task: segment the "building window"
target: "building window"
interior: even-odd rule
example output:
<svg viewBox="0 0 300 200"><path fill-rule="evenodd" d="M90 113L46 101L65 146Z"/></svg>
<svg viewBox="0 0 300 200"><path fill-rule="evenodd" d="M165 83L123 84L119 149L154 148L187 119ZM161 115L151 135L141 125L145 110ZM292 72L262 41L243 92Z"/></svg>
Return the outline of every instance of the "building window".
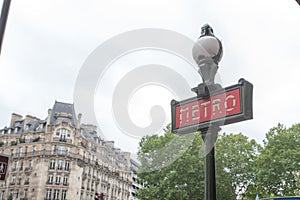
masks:
<svg viewBox="0 0 300 200"><path fill-rule="evenodd" d="M32 151L32 155L34 155L36 151L36 146L33 146Z"/></svg>
<svg viewBox="0 0 300 200"><path fill-rule="evenodd" d="M18 199L19 194L19 190L16 190L15 193L15 198Z"/></svg>
<svg viewBox="0 0 300 200"><path fill-rule="evenodd" d="M53 145L52 148L52 154L55 154L56 152L56 145Z"/></svg>
<svg viewBox="0 0 300 200"><path fill-rule="evenodd" d="M32 167L32 160L29 160L28 166L30 170Z"/></svg>
<svg viewBox="0 0 300 200"><path fill-rule="evenodd" d="M12 176L11 184L14 185L15 185L16 181L16 177L14 176Z"/></svg>
<svg viewBox="0 0 300 200"><path fill-rule="evenodd" d="M59 155L63 155L64 153L64 146L59 146Z"/></svg>
<svg viewBox="0 0 300 200"><path fill-rule="evenodd" d="M49 169L55 169L55 160L50 160L50 165Z"/></svg>
<svg viewBox="0 0 300 200"><path fill-rule="evenodd" d="M18 151L18 155L19 157L22 156L22 147L19 147Z"/></svg>
<svg viewBox="0 0 300 200"><path fill-rule="evenodd" d="M17 133L18 132L18 128L15 128L14 131L14 133Z"/></svg>
<svg viewBox="0 0 300 200"><path fill-rule="evenodd" d="M65 171L69 171L70 161L66 161L65 166Z"/></svg>
<svg viewBox="0 0 300 200"><path fill-rule="evenodd" d="M67 156L70 156L71 148L69 147L67 147L66 152Z"/></svg>
<svg viewBox="0 0 300 200"><path fill-rule="evenodd" d="M18 169L18 161L15 161L14 164L13 171L17 171Z"/></svg>
<svg viewBox="0 0 300 200"><path fill-rule="evenodd" d="M44 129L45 124L43 123L40 124L40 129Z"/></svg>
<svg viewBox="0 0 300 200"><path fill-rule="evenodd" d="M30 124L26 124L25 129L27 132L29 130L30 126Z"/></svg>
<svg viewBox="0 0 300 200"><path fill-rule="evenodd" d="M3 200L5 199L5 190L2 190L1 194L0 195L0 199Z"/></svg>
<svg viewBox="0 0 300 200"><path fill-rule="evenodd" d="M65 200L66 198L67 190L62 190L62 200Z"/></svg>
<svg viewBox="0 0 300 200"><path fill-rule="evenodd" d="M30 176L26 175L24 185L28 185L29 183L29 177Z"/></svg>
<svg viewBox="0 0 300 200"><path fill-rule="evenodd" d="M65 139L66 137L70 137L71 135L71 134L70 130L63 128L61 128L56 131L56 136L60 136L61 139Z"/></svg>
<svg viewBox="0 0 300 200"><path fill-rule="evenodd" d="M59 185L60 183L61 177L62 176L58 175L56 177L56 184Z"/></svg>
<svg viewBox="0 0 300 200"><path fill-rule="evenodd" d="M58 165L57 169L60 170L62 170L63 164L63 160L58 160Z"/></svg>
<svg viewBox="0 0 300 200"><path fill-rule="evenodd" d="M53 182L53 174L49 174L48 177L48 184L52 184Z"/></svg>
<svg viewBox="0 0 300 200"><path fill-rule="evenodd" d="M27 198L28 196L28 189L24 189L24 198Z"/></svg>
<svg viewBox="0 0 300 200"><path fill-rule="evenodd" d="M51 199L51 197L52 189L46 189L46 199Z"/></svg>
<svg viewBox="0 0 300 200"><path fill-rule="evenodd" d="M18 178L18 180L17 184L20 185L21 183L21 179L22 179L20 175Z"/></svg>
<svg viewBox="0 0 300 200"><path fill-rule="evenodd" d="M59 197L59 191L60 190L56 189L54 191L54 199L58 199Z"/></svg>
<svg viewBox="0 0 300 200"><path fill-rule="evenodd" d="M63 183L63 185L68 185L68 176L64 176Z"/></svg>

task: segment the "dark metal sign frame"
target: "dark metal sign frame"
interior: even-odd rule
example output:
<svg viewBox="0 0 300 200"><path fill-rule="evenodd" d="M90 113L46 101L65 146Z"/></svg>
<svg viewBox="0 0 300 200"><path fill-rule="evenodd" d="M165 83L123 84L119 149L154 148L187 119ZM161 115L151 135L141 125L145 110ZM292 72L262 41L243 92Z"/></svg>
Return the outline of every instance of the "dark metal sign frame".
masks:
<svg viewBox="0 0 300 200"><path fill-rule="evenodd" d="M253 117L252 103L253 95L253 85L249 82L244 79L240 79L238 84L227 87L226 88L211 92L209 97L195 97L191 98L181 101L172 100L171 104L172 124L172 132L176 134L184 134L193 132L198 131L209 128L210 124L215 124L220 126L238 122L252 119ZM225 94L236 89L240 89L240 112L232 115L227 115L223 117L218 118L192 124L185 126L180 127L176 127L176 119L180 116L176 116L176 107L195 102L201 100L208 99L217 95L221 94Z"/></svg>

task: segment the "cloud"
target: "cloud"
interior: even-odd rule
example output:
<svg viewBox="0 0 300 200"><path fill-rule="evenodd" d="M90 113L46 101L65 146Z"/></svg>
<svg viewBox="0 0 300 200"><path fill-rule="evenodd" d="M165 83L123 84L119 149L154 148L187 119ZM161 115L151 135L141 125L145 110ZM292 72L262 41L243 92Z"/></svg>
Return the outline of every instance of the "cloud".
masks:
<svg viewBox="0 0 300 200"><path fill-rule="evenodd" d="M299 7L294 1L242 1L232 0L226 1L218 0L206 2L202 1L158 0L145 1L135 0L119 1L121 0L106 1L90 0L86 1L70 0L28 0L26 1L12 1L0 62L1 85L0 110L0 126L6 126L11 112L29 113L45 118L47 109L53 105L55 99L73 102L72 98L75 80L82 64L91 52L100 44L113 36L129 30L148 27L153 28L162 28L176 31L196 40L200 33L201 26L206 23L210 23L213 27L216 35L222 40L224 48L224 56L220 63L219 74L224 87L232 84L236 84L239 78L243 77L254 84L254 120L227 126L222 129L231 132L244 132L249 136L261 140L265 132L279 121L289 125L298 122L300 106L297 102L299 98L298 85L298 75L300 71L300 58L298 54L300 47L299 35L300 29L298 25L300 20ZM116 145L122 142L116 140Z"/></svg>

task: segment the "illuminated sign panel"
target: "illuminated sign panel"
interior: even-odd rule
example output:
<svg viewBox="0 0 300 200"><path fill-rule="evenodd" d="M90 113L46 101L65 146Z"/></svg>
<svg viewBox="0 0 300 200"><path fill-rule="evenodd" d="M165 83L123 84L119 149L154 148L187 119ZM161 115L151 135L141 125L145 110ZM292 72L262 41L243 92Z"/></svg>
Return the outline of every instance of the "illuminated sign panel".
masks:
<svg viewBox="0 0 300 200"><path fill-rule="evenodd" d="M172 131L179 134L184 133L193 132L201 129L206 128L212 123L219 125L224 125L245 120L252 119L252 94L253 88L252 84L248 82L243 79L241 79L238 84L216 91L212 92L209 97L203 98L196 97L192 98L179 102L174 100L171 102L172 116Z"/></svg>

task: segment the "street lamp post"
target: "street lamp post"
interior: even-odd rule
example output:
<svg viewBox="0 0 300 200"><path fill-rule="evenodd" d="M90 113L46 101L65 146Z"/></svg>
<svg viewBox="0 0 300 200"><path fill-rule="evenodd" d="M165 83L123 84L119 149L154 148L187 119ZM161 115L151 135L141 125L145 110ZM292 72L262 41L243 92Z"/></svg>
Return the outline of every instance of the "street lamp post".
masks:
<svg viewBox="0 0 300 200"><path fill-rule="evenodd" d="M223 51L222 45L219 39L214 36L213 29L208 25L204 25L202 28L201 35L195 44L193 48L193 55L194 59L198 65L199 69L198 71L202 78L203 83L199 84L198 87L192 89L197 95L197 97L209 97L211 92L222 89L221 85L215 83L214 81L218 68L218 64L222 57ZM200 129L202 137L205 142L205 200L216 200L216 188L215 165L215 152L214 145L217 139L218 133L221 129L218 125L213 124L208 128Z"/></svg>
<svg viewBox="0 0 300 200"><path fill-rule="evenodd" d="M238 84L224 88L219 84L215 83L215 78L218 68L218 64L222 57L223 51L222 45L219 39L214 36L213 29L208 25L204 25L202 28L201 35L193 47L193 56L199 68L198 72L202 78L203 82L196 87L191 89L198 95L194 97L180 101L172 100L171 103L172 125L172 132L179 135L191 133L200 130L205 144L205 200L216 200L216 187L215 164L215 151L214 146L220 130L220 126L234 123L252 119L253 117L252 105L253 89L253 85L249 82L242 78L239 80Z"/></svg>
<svg viewBox="0 0 300 200"><path fill-rule="evenodd" d="M183 198L183 194L182 191L184 187L185 189L188 185L185 183L181 185L177 184L175 186L176 189L180 189L180 200L184 199Z"/></svg>

